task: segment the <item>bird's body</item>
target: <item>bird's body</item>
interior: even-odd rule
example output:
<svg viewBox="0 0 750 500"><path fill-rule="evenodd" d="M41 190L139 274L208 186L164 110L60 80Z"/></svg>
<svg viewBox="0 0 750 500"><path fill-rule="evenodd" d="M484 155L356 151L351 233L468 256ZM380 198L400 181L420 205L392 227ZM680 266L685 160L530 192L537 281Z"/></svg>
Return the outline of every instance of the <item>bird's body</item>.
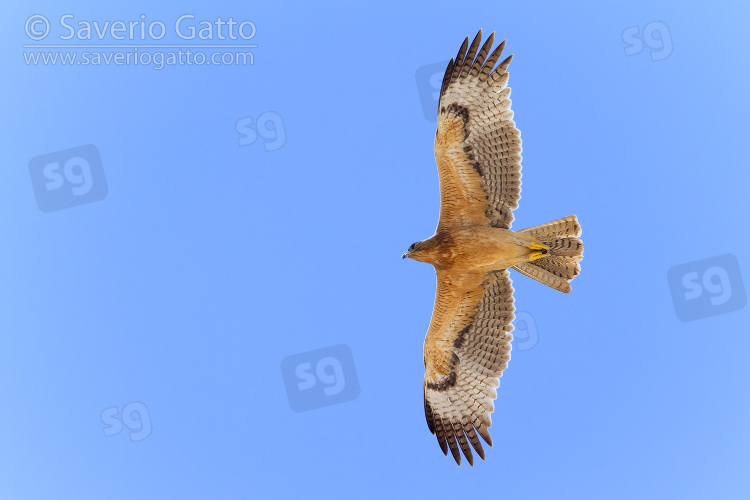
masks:
<svg viewBox="0 0 750 500"><path fill-rule="evenodd" d="M456 58L449 63L441 88L435 144L435 156L440 179L441 197L440 219L434 235L411 246L403 256L434 265L437 277L437 288L433 314L424 344L424 408L428 425L445 454L449 450L460 465L460 449L473 466L472 448L484 459L484 452L478 435L491 445L489 430L498 381L510 358L514 313L513 291L508 269L512 269L566 294L570 291L570 281L579 273L583 250L577 218L573 215L545 224L518 231L510 230L520 196L521 142L510 108L507 67L512 57L503 60L493 71L505 41L490 54L494 32L480 49L481 29L471 45L465 40Z"/></svg>
<svg viewBox="0 0 750 500"><path fill-rule="evenodd" d="M413 257L416 260L432 264L437 269L460 269L464 271L477 271L486 273L494 270L510 268L518 264L530 261L534 255L538 255L544 252L541 243L522 233L484 225L480 225L439 232L423 242L424 246L421 252Z"/></svg>

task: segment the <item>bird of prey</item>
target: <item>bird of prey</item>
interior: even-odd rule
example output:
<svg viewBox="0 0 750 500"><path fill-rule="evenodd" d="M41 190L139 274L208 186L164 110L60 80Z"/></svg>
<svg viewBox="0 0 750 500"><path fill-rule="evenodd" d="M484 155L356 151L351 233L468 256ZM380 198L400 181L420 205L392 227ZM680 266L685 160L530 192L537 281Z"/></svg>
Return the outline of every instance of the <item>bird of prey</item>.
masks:
<svg viewBox="0 0 750 500"><path fill-rule="evenodd" d="M490 53L494 39L494 32L479 49L482 36L481 29L470 45L467 36L455 59L450 60L443 79L438 106L438 123L434 147L440 182L441 204L438 225L434 235L411 245L402 257L433 264L438 278L433 314L424 344L424 408L429 430L435 435L444 454L449 450L460 466L462 452L473 467L472 447L483 460L485 456L478 434L491 446L489 430L499 379L510 358L514 313L514 300L509 268L565 293L570 291L570 281L579 273L583 250L580 227L575 215L519 231L510 230L520 196L521 138L513 120L507 71L512 55L496 65L506 42Z"/></svg>

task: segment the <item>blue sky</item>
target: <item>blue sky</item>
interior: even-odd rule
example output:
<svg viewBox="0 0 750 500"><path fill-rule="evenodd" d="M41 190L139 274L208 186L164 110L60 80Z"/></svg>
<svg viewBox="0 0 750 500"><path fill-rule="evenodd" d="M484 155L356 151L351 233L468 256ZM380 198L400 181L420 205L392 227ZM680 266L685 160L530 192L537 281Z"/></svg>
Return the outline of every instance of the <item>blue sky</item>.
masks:
<svg viewBox="0 0 750 500"><path fill-rule="evenodd" d="M0 388L4 409L0 436L0 496L4 498L409 498L489 495L523 499L736 499L750 496L750 416L746 284L750 256L746 226L749 99L747 5L635 1L615 5L421 2L367 5L315 2L282 7L268 3L134 2L117 6L75 2L34 2L8 9L1 20L4 85L3 166L0 172ZM400 259L409 244L433 234L440 197L432 147L436 124L424 116L430 85L417 70L446 61L480 28L508 41L513 107L523 141L523 185L514 230L577 213L586 256L567 296L513 273L520 334L499 389L491 429L495 446L472 468L443 456L424 419L422 345L434 301L435 274L429 265ZM219 50L227 62L251 51L253 64L171 64L156 70L153 53L181 50L173 45L257 45ZM44 52L131 57L131 64L33 64L28 57ZM249 21L233 41L217 20ZM119 22L134 29L135 40L123 40ZM72 44L116 46L73 49Z"/></svg>

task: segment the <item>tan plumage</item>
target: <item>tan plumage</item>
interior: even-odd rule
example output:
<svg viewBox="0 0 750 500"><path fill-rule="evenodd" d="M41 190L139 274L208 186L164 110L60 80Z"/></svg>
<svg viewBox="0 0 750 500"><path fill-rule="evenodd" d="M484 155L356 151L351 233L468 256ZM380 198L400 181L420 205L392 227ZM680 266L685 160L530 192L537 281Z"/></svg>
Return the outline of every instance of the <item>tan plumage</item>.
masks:
<svg viewBox="0 0 750 500"><path fill-rule="evenodd" d="M435 148L441 191L440 220L435 234L429 239L413 244L403 256L432 264L436 268L437 288L434 309L424 346L425 375L424 386L424 406L428 425L445 454L450 450L457 463L461 461L460 449L473 466L472 447L484 460L484 452L478 435L491 445L489 430L498 381L510 358L514 313L513 289L507 268L512 268L557 290L570 292L569 282L578 274L583 251L578 222L575 215L513 233L510 228L520 195L521 141L510 108L507 68L512 56L493 69L504 47L505 41L490 53L494 38L494 32L479 50L482 34L481 29L469 47L467 36L456 58L449 63L441 88Z"/></svg>

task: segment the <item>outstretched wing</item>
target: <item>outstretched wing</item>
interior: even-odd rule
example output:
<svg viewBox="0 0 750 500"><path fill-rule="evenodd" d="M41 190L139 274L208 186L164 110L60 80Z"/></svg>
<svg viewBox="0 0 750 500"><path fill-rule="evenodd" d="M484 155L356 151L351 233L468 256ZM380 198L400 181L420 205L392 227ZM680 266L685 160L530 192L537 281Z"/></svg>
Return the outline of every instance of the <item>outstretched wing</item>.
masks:
<svg viewBox="0 0 750 500"><path fill-rule="evenodd" d="M510 358L514 313L513 287L507 270L494 271L485 275L477 273L460 274L438 269L436 299L432 318L424 346L425 367L424 398L425 414L430 431L436 435L439 444L446 456L449 448L456 462L460 465L459 446L472 466L473 458L470 443L483 460L484 452L477 433L491 446L489 430L498 381Z"/></svg>
<svg viewBox="0 0 750 500"><path fill-rule="evenodd" d="M435 142L435 154L440 178L441 204L439 228L469 224L488 224L494 227L509 229L513 219L512 210L517 208L520 195L521 144L520 133L513 120L507 71L512 55L493 68L504 48L504 41L487 57L494 40L493 32L477 54L482 35L481 29L468 49L468 36L456 56L448 65L442 84L438 109L438 126Z"/></svg>

